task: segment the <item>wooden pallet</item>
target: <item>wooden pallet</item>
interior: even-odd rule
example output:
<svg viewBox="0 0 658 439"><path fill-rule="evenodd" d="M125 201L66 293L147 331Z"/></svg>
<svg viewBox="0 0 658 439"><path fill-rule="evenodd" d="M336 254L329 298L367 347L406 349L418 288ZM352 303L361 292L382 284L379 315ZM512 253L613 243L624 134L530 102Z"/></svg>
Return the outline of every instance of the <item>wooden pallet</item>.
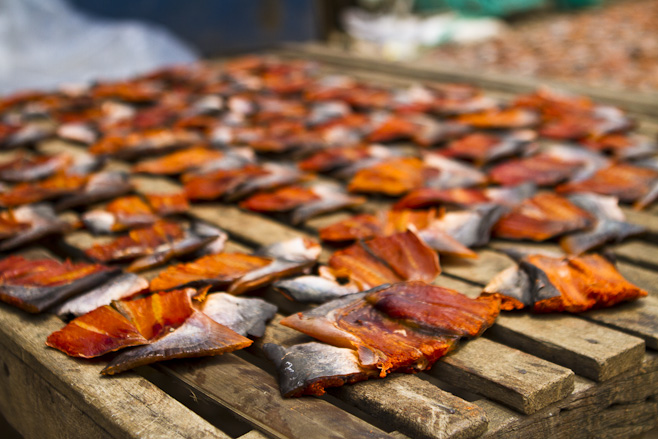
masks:
<svg viewBox="0 0 658 439"><path fill-rule="evenodd" d="M56 316L31 316L0 304L0 411L24 437L140 437L341 438L417 437L428 438L495 438L628 437L658 427L658 207L645 213L626 212L631 220L645 225L651 231L646 237L614 247L622 274L651 293L646 299L611 310L593 311L580 316L504 314L484 337L468 342L434 366L433 370L415 375L393 375L384 380L369 381L331 390L323 397L281 398L272 366L262 355L260 347L265 341L291 345L309 338L276 323L281 317L305 309L270 290L262 294L280 308L263 339L245 351L209 358L166 362L109 378L98 375L105 362L75 360L43 345L47 335L63 325ZM315 236L317 228L345 217L346 213L332 214L307 222L303 229L253 213L247 213L234 206L210 203L194 205L189 214L224 228L230 235L229 249L244 250L298 236ZM385 84L399 84L419 80L455 81L462 77L442 76L426 68L377 63L311 48L281 50L280 56L326 61L327 68ZM513 263L495 250L510 243L495 242L479 251L477 261L442 261L444 273L435 282L475 297L494 274ZM82 231L28 250L64 258L89 245L96 239ZM162 178L133 177L140 191L180 190L176 182ZM646 132L658 132L657 125L649 119L658 109L645 103L630 108ZM499 88L487 81L479 81L499 97L522 90L511 83ZM53 141L40 146L41 151L76 151L76 147ZM374 210L384 207L384 202L369 202L363 209ZM112 168L126 168L125 164L114 162ZM151 270L146 277L154 277L161 270Z"/></svg>

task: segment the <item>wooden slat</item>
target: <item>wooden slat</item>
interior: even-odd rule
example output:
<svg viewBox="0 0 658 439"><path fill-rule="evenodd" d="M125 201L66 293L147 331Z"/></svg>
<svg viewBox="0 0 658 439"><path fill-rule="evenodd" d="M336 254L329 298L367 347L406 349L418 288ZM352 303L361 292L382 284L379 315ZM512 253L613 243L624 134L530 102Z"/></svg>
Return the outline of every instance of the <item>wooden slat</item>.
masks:
<svg viewBox="0 0 658 439"><path fill-rule="evenodd" d="M59 432L63 437L74 433L82 437L150 437L173 438L206 437L229 438L217 429L146 380L132 373L126 373L119 377L104 380L98 375L102 366L93 362L71 359L58 351L44 347L45 338L64 324L52 315L31 316L2 304L0 308L0 358L4 366L0 373L3 385L0 394L3 413L7 413L16 430L29 437L42 437ZM38 423L32 416L35 412L44 423ZM30 390L37 393L19 395ZM35 425L27 425L28 420Z"/></svg>
<svg viewBox="0 0 658 439"><path fill-rule="evenodd" d="M379 429L323 400L315 398L295 398L285 399L280 395L278 385L271 375L248 362L232 354L190 361L162 363L157 368L195 388L219 404L227 408L268 435L279 438L352 438L356 437L371 438L387 438L387 434Z"/></svg>
<svg viewBox="0 0 658 439"><path fill-rule="evenodd" d="M658 355L646 353L641 368L626 372L608 381L596 385L583 377L576 377L574 392L562 402L548 407L530 416L518 415L514 418L506 418L503 412L497 422L495 413L500 411L498 407L489 407L489 403L478 404L486 410L492 420L489 431L481 438L492 439L496 438L517 439L528 438L617 437L631 437L658 427L658 417L656 399L658 392Z"/></svg>
<svg viewBox="0 0 658 439"><path fill-rule="evenodd" d="M647 242L637 240L633 240L613 247L613 251L616 256L628 262L636 264L654 270L658 270L658 246Z"/></svg>
<svg viewBox="0 0 658 439"><path fill-rule="evenodd" d="M391 426L412 437L418 437L448 439L473 438L481 435L487 429L487 418L480 408L457 397L416 376L395 374L383 380L368 381L331 390L332 394L364 411ZM265 343L274 343L285 346L308 342L311 338L292 329L279 325L282 315L277 315L267 329L263 338L257 342L259 346Z"/></svg>
<svg viewBox="0 0 658 439"><path fill-rule="evenodd" d="M635 302L618 306L614 308L589 311L581 316L592 321L612 327L644 339L647 347L658 350L658 299L654 297L646 297Z"/></svg>
<svg viewBox="0 0 658 439"><path fill-rule="evenodd" d="M454 352L435 364L430 373L435 377L509 406L526 414L530 414L569 395L573 391L574 381L574 373L568 369L485 338L479 338L465 343Z"/></svg>
<svg viewBox="0 0 658 439"><path fill-rule="evenodd" d="M580 375L599 381L607 380L629 369L639 367L645 348L643 340L581 319L562 315L535 315L510 313L501 316L489 335L499 341L569 368Z"/></svg>

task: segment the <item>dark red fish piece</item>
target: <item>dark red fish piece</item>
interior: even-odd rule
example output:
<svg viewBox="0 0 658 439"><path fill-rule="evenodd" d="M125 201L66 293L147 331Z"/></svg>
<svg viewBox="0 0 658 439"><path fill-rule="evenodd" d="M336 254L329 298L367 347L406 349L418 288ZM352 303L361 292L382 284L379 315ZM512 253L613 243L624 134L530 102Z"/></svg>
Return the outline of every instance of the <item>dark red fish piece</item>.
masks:
<svg viewBox="0 0 658 439"><path fill-rule="evenodd" d="M18 184L10 190L0 194L0 206L9 207L49 200L62 197L83 190L89 179L89 176L73 175L67 175L63 173L59 173L47 179L36 183L31 183L27 182Z"/></svg>
<svg viewBox="0 0 658 439"><path fill-rule="evenodd" d="M562 160L549 154L540 154L527 158L510 160L506 162L496 166L490 170L489 175L493 182L506 186L516 185L528 182L532 182L540 186L553 186L567 180L581 168L583 164L579 162Z"/></svg>
<svg viewBox="0 0 658 439"><path fill-rule="evenodd" d="M431 282L440 272L440 268L437 254L412 232L408 231L384 237L378 237L355 244L345 249L336 251L330 258L328 265L340 277L347 277L358 284L363 289L372 288L383 284L398 282L404 280L421 280Z"/></svg>
<svg viewBox="0 0 658 439"><path fill-rule="evenodd" d="M580 192L591 192L603 195L608 195L617 197L620 201L629 203L640 199L650 191L652 185L658 178L658 172L652 169L644 168L622 163L618 163L598 171L589 179L581 181L567 183L556 187L556 192L566 194Z"/></svg>
<svg viewBox="0 0 658 439"><path fill-rule="evenodd" d="M58 218L51 205L46 204L29 205L22 206L13 210L9 210L0 212L0 251L7 251L24 245L50 235L59 234L66 232L72 227L69 223Z"/></svg>
<svg viewBox="0 0 658 439"><path fill-rule="evenodd" d="M191 200L211 200L221 198L244 182L256 177L265 176L269 174L267 170L258 165L248 165L239 169L218 170L207 174L198 175L190 174L183 176L184 188L187 197Z"/></svg>
<svg viewBox="0 0 658 439"><path fill-rule="evenodd" d="M210 227L194 222L188 227L184 227L177 223L165 221L158 221L149 227L131 230L127 235L121 236L107 244L96 244L84 252L93 259L101 261L132 261L127 271L139 271L162 264L174 257L198 251L207 248L214 252L222 249L227 237L221 229Z"/></svg>
<svg viewBox="0 0 658 439"><path fill-rule="evenodd" d="M329 172L349 165L362 160L373 157L371 146L357 146L351 147L331 148L320 151L303 160L298 163L299 168L305 171L318 172Z"/></svg>
<svg viewBox="0 0 658 439"><path fill-rule="evenodd" d="M92 210L82 215L82 220L87 228L94 233L110 233L132 228L147 226L156 222L163 216L185 213L189 208L189 203L183 193L176 194L147 194L143 196L129 196L118 198L107 204L103 210Z"/></svg>
<svg viewBox="0 0 658 439"><path fill-rule="evenodd" d="M330 184L317 184L309 187L293 186L288 186L269 192L258 193L241 202L240 206L249 210L266 213L271 212L291 212L291 220L292 224L298 224L314 216L348 207L356 206L365 202L364 198L347 195L339 186Z"/></svg>
<svg viewBox="0 0 658 439"><path fill-rule="evenodd" d="M451 142L444 148L438 152L447 157L469 160L481 165L501 158L529 152L533 142L537 136L535 132L531 130L518 130L504 135L489 133L473 133Z"/></svg>
<svg viewBox="0 0 658 439"><path fill-rule="evenodd" d="M54 305L55 305L80 292L93 287L105 281L115 274L117 270L96 264L61 262L51 259L28 260L19 256L10 256L0 261L0 300L32 313L39 313Z"/></svg>
<svg viewBox="0 0 658 439"><path fill-rule="evenodd" d="M526 239L536 241L542 241L570 232L584 229L593 224L594 218L586 211L573 204L567 199L552 193L542 193L523 201L510 212L506 214L497 222L492 231L494 236L509 239Z"/></svg>
<svg viewBox="0 0 658 439"><path fill-rule="evenodd" d="M132 159L154 153L159 153L171 151L199 143L203 140L199 134L193 131L176 128L155 128L138 132L134 132L125 136L115 135L109 135L102 138L89 148L89 152L96 155L109 156L126 159Z"/></svg>
<svg viewBox="0 0 658 439"><path fill-rule="evenodd" d="M71 157L61 154L52 156L43 156L29 157L22 155L12 160L0 164L0 180L12 182L22 182L38 180L51 176L58 171L66 168L71 162Z"/></svg>
<svg viewBox="0 0 658 439"><path fill-rule="evenodd" d="M535 312L582 312L592 308L608 307L626 301L634 300L647 295L647 292L632 284L622 277L613 264L600 255L596 254L570 257L555 256L540 254L531 254L526 256L517 255L519 266L505 270L495 277L484 289L484 294L499 294L502 300L501 308L506 310L530 307Z"/></svg>
<svg viewBox="0 0 658 439"><path fill-rule="evenodd" d="M491 201L486 194L486 190L481 188L453 188L447 189L425 188L419 188L410 192L394 204L393 208L396 210L413 209L420 209L447 204L462 206L468 206Z"/></svg>

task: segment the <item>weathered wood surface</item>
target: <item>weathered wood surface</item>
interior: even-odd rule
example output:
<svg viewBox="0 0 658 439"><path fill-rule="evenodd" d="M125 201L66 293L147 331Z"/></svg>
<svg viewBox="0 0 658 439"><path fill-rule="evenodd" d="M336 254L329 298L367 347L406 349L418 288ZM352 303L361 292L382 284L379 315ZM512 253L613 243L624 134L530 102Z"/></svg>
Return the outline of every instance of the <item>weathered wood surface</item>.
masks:
<svg viewBox="0 0 658 439"><path fill-rule="evenodd" d="M228 408L235 414L273 437L282 438L352 438L356 437L371 438L382 438L389 437L386 433L358 418L320 399L314 398L297 398L285 399L281 397L277 383L274 377L250 363L232 354L190 361L170 362L156 367L192 386L221 405Z"/></svg>
<svg viewBox="0 0 658 439"><path fill-rule="evenodd" d="M462 388L482 395L511 407L525 414L530 414L569 395L573 391L574 381L574 373L568 369L484 338L481 338L464 343L456 352L450 354L432 368L429 374L448 382L457 383Z"/></svg>

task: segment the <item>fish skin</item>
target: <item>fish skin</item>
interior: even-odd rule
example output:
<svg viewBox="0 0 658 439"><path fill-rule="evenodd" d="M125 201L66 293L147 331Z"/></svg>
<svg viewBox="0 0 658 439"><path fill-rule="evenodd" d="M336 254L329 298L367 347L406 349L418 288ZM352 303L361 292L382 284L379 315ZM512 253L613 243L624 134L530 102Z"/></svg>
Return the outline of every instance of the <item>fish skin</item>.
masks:
<svg viewBox="0 0 658 439"><path fill-rule="evenodd" d="M609 242L619 243L628 237L644 233L647 229L638 225L626 222L624 212L618 207L618 201L616 197L587 193L575 193L568 196L569 200L574 204L587 211L597 220L592 229L571 234L562 238L560 242L561 247L569 254L580 254Z"/></svg>
<svg viewBox="0 0 658 439"><path fill-rule="evenodd" d="M342 187L338 185L328 184L317 184L312 187L312 192L320 198L314 201L306 202L294 209L291 216L291 222L296 225L316 216L342 209L354 207L365 203L366 198L350 195L343 191Z"/></svg>
<svg viewBox="0 0 658 439"><path fill-rule="evenodd" d="M226 200L231 202L239 200L250 195L257 191L262 190L274 189L278 187L296 183L306 178L305 174L295 167L269 163L262 167L269 173L262 176L258 176L242 181L236 186L231 188L224 196Z"/></svg>
<svg viewBox="0 0 658 439"><path fill-rule="evenodd" d="M104 305L109 305L115 300L119 300L130 297L144 290L148 289L148 281L141 277L132 273L122 273L117 276L110 279L102 285L85 292L53 308L51 311L61 317L71 315L80 316Z"/></svg>
<svg viewBox="0 0 658 439"><path fill-rule="evenodd" d="M65 167L69 160L68 156L61 154L61 155L37 157L34 159L25 158L24 156L13 160L9 163L0 164L0 180L11 182L24 182L42 179L50 176L59 170Z"/></svg>
<svg viewBox="0 0 658 439"><path fill-rule="evenodd" d="M490 239L492 229L494 225L507 210L507 207L494 204L487 203L478 205L468 210L456 211L447 213L440 219L435 222L435 226L468 248L486 245Z"/></svg>
<svg viewBox="0 0 658 439"><path fill-rule="evenodd" d="M262 337L266 328L266 322L272 319L277 311L277 307L259 298L251 298L237 297L233 295L221 292L217 293L209 294L198 309L216 322L227 327L237 333L243 336Z"/></svg>
<svg viewBox="0 0 658 439"><path fill-rule="evenodd" d="M289 279L281 280L273 283L273 288L286 296L303 303L322 303L340 297L358 292L359 288L353 284L341 285L336 281L320 276L307 275Z"/></svg>
<svg viewBox="0 0 658 439"><path fill-rule="evenodd" d="M493 229L494 236L510 239L521 239L537 241L543 241L565 233L582 230L590 227L594 219L587 211L570 202L567 198L551 193L540 193L531 198L527 199L507 213L496 223Z"/></svg>
<svg viewBox="0 0 658 439"><path fill-rule="evenodd" d="M224 326L219 324L201 312L194 312L183 324L171 332L148 344L128 350L118 355L100 372L104 375L112 375L144 365L164 360L218 355L245 348L253 343L250 339L244 337Z"/></svg>
<svg viewBox="0 0 658 439"><path fill-rule="evenodd" d="M18 222L31 224L29 228L18 232L11 237L0 241L0 251L5 251L14 249L49 235L57 234L61 234L69 231L72 227L68 222L61 220L57 217L51 205L44 203L28 205L19 207L13 211L13 215Z"/></svg>
<svg viewBox="0 0 658 439"><path fill-rule="evenodd" d="M110 269L105 266L103 271L99 271L65 284L53 287L31 286L27 286L6 284L0 285L0 300L10 304L30 313L40 313L83 291L87 290L105 282L119 271L116 269Z"/></svg>
<svg viewBox="0 0 658 439"><path fill-rule="evenodd" d="M232 283L229 287L227 291L232 294L241 294L245 292L265 285L282 278L291 276L302 272L315 265L321 251L321 246L315 242L304 238L294 238L287 241L278 242L274 244L260 249L253 254L256 256L262 256L274 259L267 265L253 270L246 273Z"/></svg>
<svg viewBox="0 0 658 439"><path fill-rule="evenodd" d="M321 343L309 342L309 343L294 345L287 348L271 343L264 344L263 349L267 357L274 363L278 373L280 390L283 397L298 397L304 395L323 395L326 387L336 387L378 376L377 372L370 369L361 368L354 350L336 347Z"/></svg>
<svg viewBox="0 0 658 439"><path fill-rule="evenodd" d="M486 175L472 166L455 160L449 159L438 154L428 152L423 154L423 163L427 166L439 170L438 176L428 179L423 186L439 189L462 188L480 185L486 183L488 179Z"/></svg>
<svg viewBox="0 0 658 439"><path fill-rule="evenodd" d="M65 197L55 204L55 210L60 211L83 205L86 205L112 198L127 193L133 189L133 185L130 183L128 174L121 172L101 172L90 177L82 192Z"/></svg>

